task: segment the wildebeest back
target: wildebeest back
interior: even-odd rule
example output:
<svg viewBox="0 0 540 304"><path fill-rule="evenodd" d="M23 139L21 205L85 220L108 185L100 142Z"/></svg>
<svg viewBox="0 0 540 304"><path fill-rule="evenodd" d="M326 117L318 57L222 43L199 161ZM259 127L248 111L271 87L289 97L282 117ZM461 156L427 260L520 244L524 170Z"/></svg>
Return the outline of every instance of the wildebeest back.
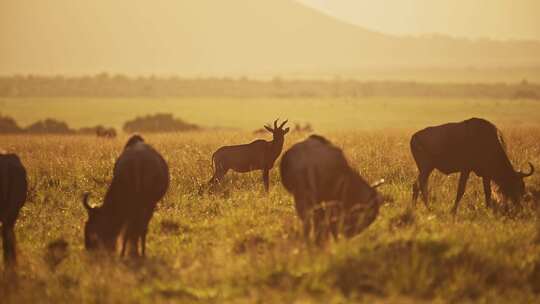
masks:
<svg viewBox="0 0 540 304"><path fill-rule="evenodd" d="M317 190L317 196L322 200L329 200L334 199L340 195L336 181L345 177L342 175L350 169L341 150L333 146L329 145L323 137L312 136L307 140L295 145L284 154L280 166L283 184L288 191L292 192L296 189L307 188ZM294 174L301 171L305 178L300 175ZM305 186L306 180L309 184Z"/></svg>
<svg viewBox="0 0 540 304"><path fill-rule="evenodd" d="M474 172L480 175L487 171L492 170L489 165L494 163L507 162L507 157L504 148L504 144L496 127L488 121L476 118L457 123L450 123L423 129L414 134L411 140L411 147L415 158L419 154L423 154L427 155L437 169L446 174L458 172L464 167L472 168Z"/></svg>
<svg viewBox="0 0 540 304"><path fill-rule="evenodd" d="M113 179L105 200L112 199L118 201L126 201L125 197L127 193L131 193L134 199L131 203L135 203L153 201L157 202L163 197L167 190L169 185L169 170L167 164L160 154L151 147L143 142L137 142L126 147L115 164L113 174ZM124 207L119 204L114 204L125 212Z"/></svg>
<svg viewBox="0 0 540 304"><path fill-rule="evenodd" d="M354 236L370 225L376 218L382 198L378 192L365 181L354 169L350 167L342 151L323 137L317 135L313 135L304 141L294 145L283 155L280 167L283 186L294 196L296 212L304 224L304 235L308 238L312 227L311 222L313 218L313 226L318 244L322 241L329 232L336 238L340 229L348 238Z"/></svg>

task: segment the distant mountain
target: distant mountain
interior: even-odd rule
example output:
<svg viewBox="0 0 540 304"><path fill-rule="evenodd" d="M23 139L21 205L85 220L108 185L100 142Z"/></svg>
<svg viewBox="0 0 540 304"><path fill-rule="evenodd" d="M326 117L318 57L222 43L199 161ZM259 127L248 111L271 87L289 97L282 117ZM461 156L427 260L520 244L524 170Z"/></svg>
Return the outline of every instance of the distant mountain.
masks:
<svg viewBox="0 0 540 304"><path fill-rule="evenodd" d="M134 74L173 74L187 76L230 76L285 75L297 73L339 75L339 72L372 69L390 69L536 67L540 66L540 41L502 41L457 39L445 36L401 37L374 32L338 20L291 0L194 0L190 1L100 0L88 1L54 0L50 1L18 1L13 4L4 4L0 20L0 74L24 73L53 74L82 74L103 72Z"/></svg>

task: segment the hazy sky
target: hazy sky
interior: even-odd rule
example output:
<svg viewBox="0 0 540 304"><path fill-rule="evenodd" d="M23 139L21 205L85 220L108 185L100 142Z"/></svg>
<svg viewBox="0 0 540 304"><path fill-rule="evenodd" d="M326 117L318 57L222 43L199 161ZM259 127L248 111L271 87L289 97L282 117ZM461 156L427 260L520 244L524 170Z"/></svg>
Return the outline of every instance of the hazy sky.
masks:
<svg viewBox="0 0 540 304"><path fill-rule="evenodd" d="M309 73L347 70L371 67L400 67L527 66L540 64L540 17L540 0L297 0L214 0L46 0L0 0L0 74L26 73L63 74L82 74L103 72L134 74L225 75L242 75L288 73ZM499 43L482 40L469 41L463 39L394 37L380 33L409 34L441 33L465 37L520 38L536 38L539 43ZM327 15L301 4L302 1L326 10Z"/></svg>
<svg viewBox="0 0 540 304"><path fill-rule="evenodd" d="M501 39L540 39L540 0L298 0L298 1L323 10L329 14L352 23L371 29L383 32L397 34L421 34L440 33L470 38L483 37Z"/></svg>

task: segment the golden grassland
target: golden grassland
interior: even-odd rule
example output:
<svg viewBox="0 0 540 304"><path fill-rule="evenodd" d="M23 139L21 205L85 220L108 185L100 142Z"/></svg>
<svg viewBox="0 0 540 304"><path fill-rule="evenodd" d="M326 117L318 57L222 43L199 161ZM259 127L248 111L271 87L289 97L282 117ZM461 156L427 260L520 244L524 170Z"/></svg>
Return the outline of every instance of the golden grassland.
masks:
<svg viewBox="0 0 540 304"><path fill-rule="evenodd" d="M161 151L171 167L172 182L168 193L158 207L150 226L146 261L135 261L84 252L82 229L86 215L80 199L84 191L92 192L92 203L99 203L111 178L113 164L128 136L109 140L85 136L0 136L3 149L19 154L28 170L30 186L29 198L21 213L16 229L19 242L19 264L17 275L4 274L0 280L0 297L3 303L57 303L61 302L114 303L152 302L283 303L298 301L327 303L357 302L420 301L456 302L471 301L530 303L540 300L540 245L534 243L536 224L532 208L515 218L494 215L485 208L478 178L472 178L455 222L449 212L455 193L457 178L434 174L432 181L432 213L419 204L415 219L407 225L397 220L410 202L410 188L417 172L407 145L412 129L341 132L330 132L325 134L343 148L351 163L370 181L383 177L389 182L381 190L386 199L378 218L364 233L350 240L340 240L319 248L304 242L291 196L280 186L278 168L272 169L270 194L264 193L259 172L248 174L229 174L219 193L199 196L196 190L211 177L210 155L219 145L245 142L255 137L250 133L229 131L158 135L146 135L147 141ZM511 158L515 164L523 165L527 160L540 165L540 127L503 127ZM46 250L47 244L58 239L64 239L70 244L65 260ZM302 139L306 135L292 133L286 137L286 147ZM540 189L540 178L536 174L527 181L530 188Z"/></svg>
<svg viewBox="0 0 540 304"><path fill-rule="evenodd" d="M262 127L263 123L272 121L276 118L289 118L291 122L311 123L316 131L332 131L362 129L401 128L420 128L429 125L462 120L475 116L486 118L497 124L507 124L513 126L540 123L540 102L536 100L518 100L475 98L462 99L456 98L347 97L331 98L283 98L267 97L247 98L219 97L150 98L0 98L0 114L11 116L23 127L46 118L54 118L67 122L70 127L76 128L94 126L100 124L120 129L125 122L137 116L158 113L171 113L185 121L209 128L231 128L245 130L254 130Z"/></svg>

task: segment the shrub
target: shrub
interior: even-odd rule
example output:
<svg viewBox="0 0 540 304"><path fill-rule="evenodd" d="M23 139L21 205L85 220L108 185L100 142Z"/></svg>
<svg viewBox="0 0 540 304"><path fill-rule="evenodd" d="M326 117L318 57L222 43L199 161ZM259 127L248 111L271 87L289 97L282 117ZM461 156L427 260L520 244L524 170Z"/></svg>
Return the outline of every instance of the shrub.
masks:
<svg viewBox="0 0 540 304"><path fill-rule="evenodd" d="M128 133L139 132L181 132L186 131L197 130L201 128L197 125L188 123L180 119L174 118L172 114L160 113L161 114L149 115L145 116L136 118L132 120L126 122L123 127L123 130Z"/></svg>
<svg viewBox="0 0 540 304"><path fill-rule="evenodd" d="M8 116L4 116L0 115L0 134L13 133L19 133L23 130L19 127L14 119Z"/></svg>
<svg viewBox="0 0 540 304"><path fill-rule="evenodd" d="M36 134L70 134L75 132L70 129L67 123L53 119L48 118L42 121L39 121L29 126L25 129L27 133Z"/></svg>

